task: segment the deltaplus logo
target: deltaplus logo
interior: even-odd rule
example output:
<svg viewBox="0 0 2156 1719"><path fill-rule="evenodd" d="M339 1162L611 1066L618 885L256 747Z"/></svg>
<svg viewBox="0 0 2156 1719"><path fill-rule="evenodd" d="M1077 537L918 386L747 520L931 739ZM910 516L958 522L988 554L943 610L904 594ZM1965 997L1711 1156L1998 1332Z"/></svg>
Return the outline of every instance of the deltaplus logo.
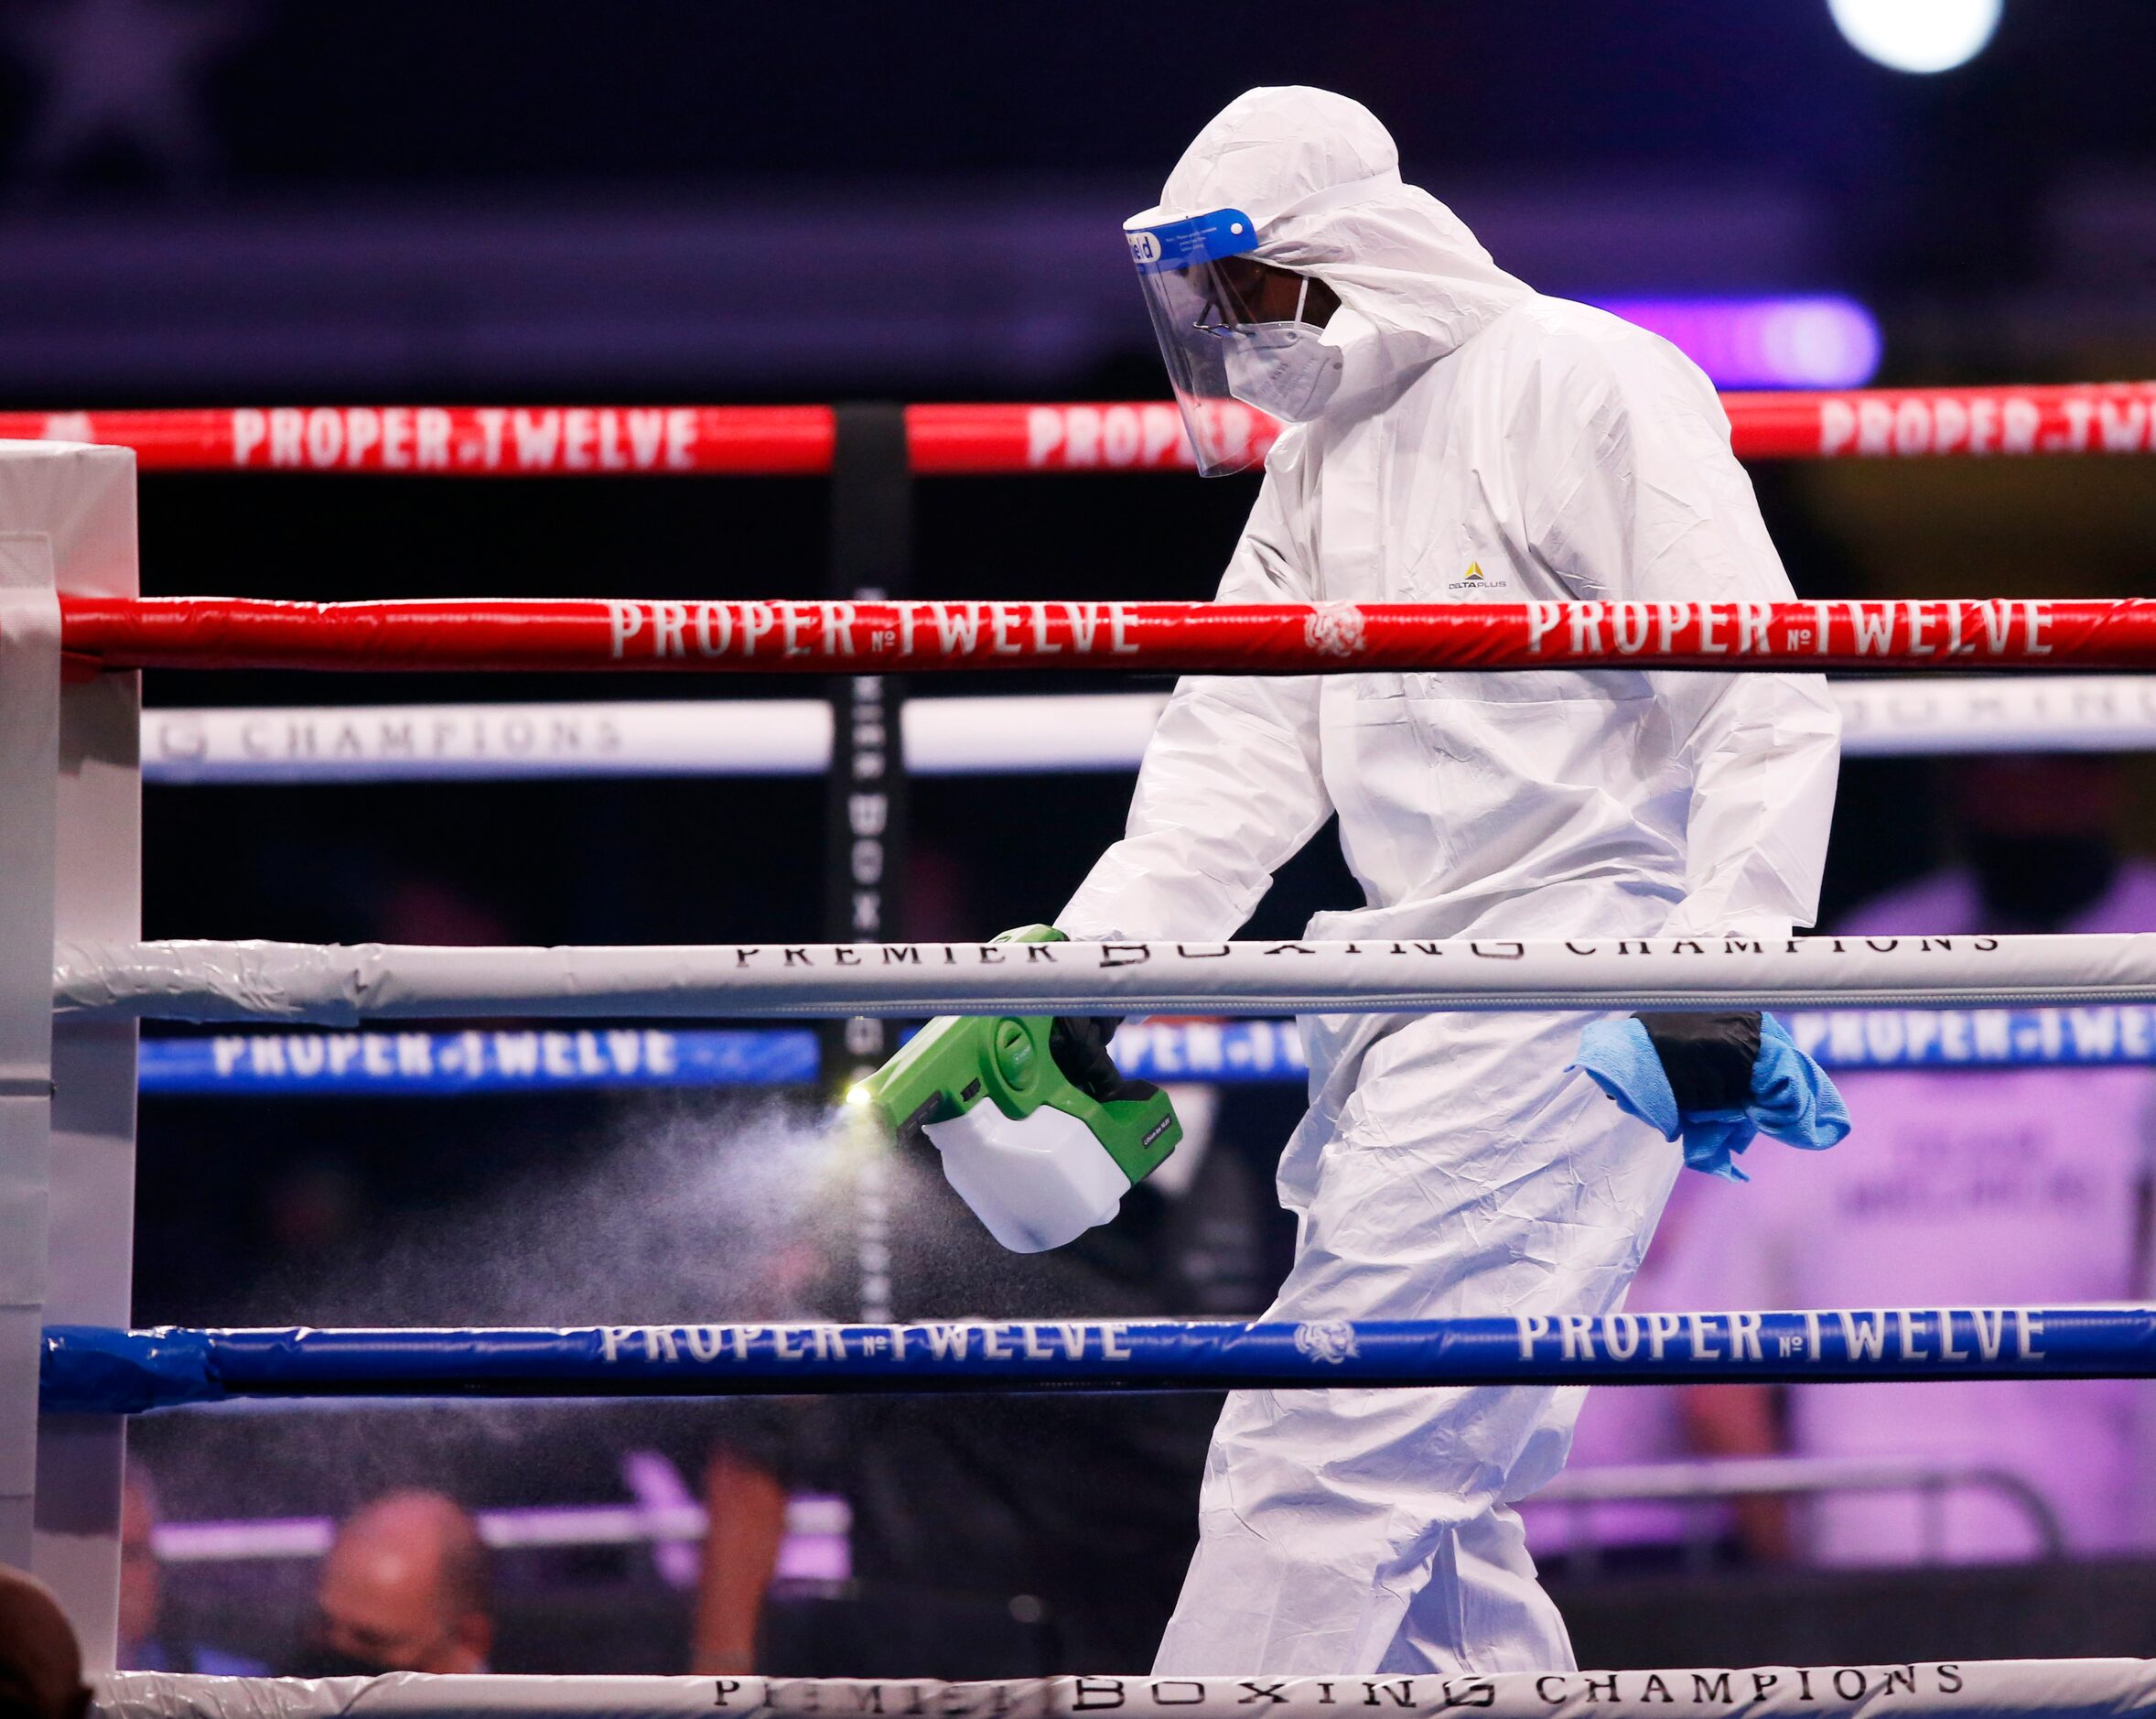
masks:
<svg viewBox="0 0 2156 1719"><path fill-rule="evenodd" d="M1508 588L1509 581L1501 575L1495 578L1488 577L1480 567L1479 562L1471 562L1461 578L1448 584L1447 590L1458 593L1477 594L1487 590Z"/></svg>

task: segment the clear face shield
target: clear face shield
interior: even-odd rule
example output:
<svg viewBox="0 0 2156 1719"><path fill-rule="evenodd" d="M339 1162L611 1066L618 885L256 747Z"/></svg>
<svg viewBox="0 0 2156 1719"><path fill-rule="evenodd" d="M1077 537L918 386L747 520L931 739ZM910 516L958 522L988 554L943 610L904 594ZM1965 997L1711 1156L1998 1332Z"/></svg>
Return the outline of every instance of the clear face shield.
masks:
<svg viewBox="0 0 2156 1719"><path fill-rule="evenodd" d="M1159 222L1142 214L1126 224L1126 234L1166 366L1202 476L1224 475L1258 463L1271 439L1271 422L1231 393L1229 365L1230 333L1259 322L1250 305L1264 271L1247 254L1259 243L1255 222L1232 208L1174 222Z"/></svg>

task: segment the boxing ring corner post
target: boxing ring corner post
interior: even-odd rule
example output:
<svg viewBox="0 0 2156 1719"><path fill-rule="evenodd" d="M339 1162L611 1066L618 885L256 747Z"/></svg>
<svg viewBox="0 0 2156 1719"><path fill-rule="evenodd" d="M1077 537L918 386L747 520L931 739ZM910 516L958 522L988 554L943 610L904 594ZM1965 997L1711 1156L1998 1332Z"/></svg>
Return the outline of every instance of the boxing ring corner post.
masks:
<svg viewBox="0 0 2156 1719"><path fill-rule="evenodd" d="M135 1165L135 1028L123 1022L56 1022L49 1006L49 967L56 938L139 935L139 676L124 673L62 684L59 598L133 598L138 593L135 453L126 448L0 442L0 1561L28 1567L56 1591L71 1617L92 1670L112 1666L115 1641L124 1422L110 1419L37 1415L41 1326L49 1320L128 1320Z"/></svg>

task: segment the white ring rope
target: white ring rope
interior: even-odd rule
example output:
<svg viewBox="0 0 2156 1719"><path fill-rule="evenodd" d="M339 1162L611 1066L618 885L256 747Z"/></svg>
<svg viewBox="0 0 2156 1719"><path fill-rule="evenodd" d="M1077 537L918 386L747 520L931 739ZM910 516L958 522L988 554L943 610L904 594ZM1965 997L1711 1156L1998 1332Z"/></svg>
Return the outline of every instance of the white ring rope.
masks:
<svg viewBox="0 0 2156 1719"><path fill-rule="evenodd" d="M1343 1714L1411 1714L1418 1719L1455 1719L1463 1710L1504 1719L1880 1719L1889 1715L1985 1719L2108 1719L2156 1711L2156 1662L2130 1658L1847 1666L1401 1676L1267 1677L1087 1676L949 1684L922 1679L807 1679L389 1674L371 1679L270 1680L148 1672L113 1672L97 1680L93 1713L101 1719L338 1719L348 1714L457 1719L526 1714L559 1719L713 1719L713 1715L934 1715L936 1719L1072 1719L1080 1714L1166 1714L1177 1719L1340 1719Z"/></svg>
<svg viewBox="0 0 2156 1719"><path fill-rule="evenodd" d="M682 1502L534 1506L479 1511L474 1518L482 1543L496 1551L566 1547L613 1546L702 1541L709 1528L705 1506L685 1498ZM320 1518L268 1518L158 1523L152 1532L152 1547L161 1564L196 1564L318 1558L330 1551L337 1525L333 1519ZM851 1510L843 1498L821 1495L793 1495L785 1505L784 1530L787 1540L843 1541L851 1529ZM359 1399L301 1399L300 1402L351 1402ZM383 1401L404 1404L413 1400L387 1399Z"/></svg>
<svg viewBox="0 0 2156 1719"><path fill-rule="evenodd" d="M347 782L638 776L814 776L829 765L832 726L830 706L820 699L726 699L147 710L142 719L145 779L177 784ZM901 719L907 769L916 775L1134 770L1167 698L1165 692L916 698L904 704Z"/></svg>
<svg viewBox="0 0 2156 1719"><path fill-rule="evenodd" d="M701 700L155 709L143 713L142 754L147 781L177 784L353 782L615 776L798 776L820 774L829 763L830 707L820 699ZM2095 676L1969 679L1917 676L1835 682L1848 756L2156 749L2156 676ZM907 770L919 776L1134 770L1167 697L1163 693L917 697L904 704L901 721Z"/></svg>
<svg viewBox="0 0 2156 1719"><path fill-rule="evenodd" d="M348 1026L367 1020L514 1017L647 1019L907 1017L943 1013L1251 1014L1548 1010L2047 1006L2156 1000L2156 933L2110 935L1655 939L1188 943L738 945L472 948L393 945L323 946L259 942L70 943L59 947L55 1007L76 1017L276 1022Z"/></svg>
<svg viewBox="0 0 2156 1719"><path fill-rule="evenodd" d="M1872 756L2134 751L2156 748L2156 676L2061 676L1950 679L1945 676L1910 676L1835 681L1829 686L1843 713L1845 756Z"/></svg>

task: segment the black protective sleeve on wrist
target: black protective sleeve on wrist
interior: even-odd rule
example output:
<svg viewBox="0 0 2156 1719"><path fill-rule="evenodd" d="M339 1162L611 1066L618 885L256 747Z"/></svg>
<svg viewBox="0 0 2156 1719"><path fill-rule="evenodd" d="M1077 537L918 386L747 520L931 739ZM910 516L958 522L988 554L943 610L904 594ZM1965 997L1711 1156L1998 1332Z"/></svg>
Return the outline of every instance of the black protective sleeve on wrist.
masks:
<svg viewBox="0 0 2156 1719"><path fill-rule="evenodd" d="M1645 1029L1666 1074L1681 1112L1741 1110L1750 1102L1753 1069L1761 1043L1762 1016L1757 1011L1724 1012L1642 1012L1635 1015Z"/></svg>
<svg viewBox="0 0 2156 1719"><path fill-rule="evenodd" d="M1060 1017L1053 1019L1050 1038L1050 1054L1068 1080L1099 1102L1150 1098L1159 1089L1151 1083L1127 1077L1116 1068L1106 1048L1122 1020L1118 1017Z"/></svg>

